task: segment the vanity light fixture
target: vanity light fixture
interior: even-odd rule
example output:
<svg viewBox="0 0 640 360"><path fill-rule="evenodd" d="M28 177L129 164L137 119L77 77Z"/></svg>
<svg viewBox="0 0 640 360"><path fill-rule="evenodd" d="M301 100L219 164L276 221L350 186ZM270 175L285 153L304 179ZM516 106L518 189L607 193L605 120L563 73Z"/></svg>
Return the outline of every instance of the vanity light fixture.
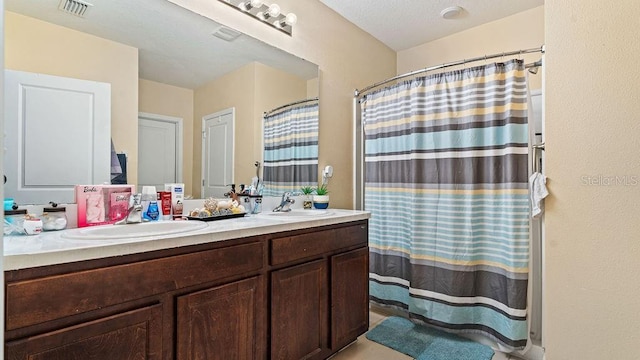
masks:
<svg viewBox="0 0 640 360"><path fill-rule="evenodd" d="M297 17L294 13L282 14L280 6L276 4L265 4L263 0L218 0L257 19L262 22L275 28L291 36L292 32L292 28L297 22Z"/></svg>

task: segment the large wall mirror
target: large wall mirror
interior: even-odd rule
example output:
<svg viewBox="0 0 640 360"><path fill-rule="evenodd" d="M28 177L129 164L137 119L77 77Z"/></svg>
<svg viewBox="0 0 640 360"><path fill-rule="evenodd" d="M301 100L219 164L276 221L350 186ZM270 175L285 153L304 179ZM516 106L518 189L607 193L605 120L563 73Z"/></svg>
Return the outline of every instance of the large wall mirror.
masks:
<svg viewBox="0 0 640 360"><path fill-rule="evenodd" d="M164 0L90 0L91 4L83 14L70 14L58 8L66 1L54 0L5 0L5 65L6 69L107 83L111 86L111 136L116 152L127 153L128 183L140 185L185 182L187 193L196 198L208 195L204 189L211 185L218 191L223 191L228 182L249 184L255 175L262 175L260 165L264 157L262 119L264 112L293 102L318 97L318 66ZM52 200L45 192L42 198L28 203L46 203ZM168 142L166 136L175 132L183 135ZM221 124L229 125L229 118L233 127L219 131ZM212 151L225 157L209 159Z"/></svg>

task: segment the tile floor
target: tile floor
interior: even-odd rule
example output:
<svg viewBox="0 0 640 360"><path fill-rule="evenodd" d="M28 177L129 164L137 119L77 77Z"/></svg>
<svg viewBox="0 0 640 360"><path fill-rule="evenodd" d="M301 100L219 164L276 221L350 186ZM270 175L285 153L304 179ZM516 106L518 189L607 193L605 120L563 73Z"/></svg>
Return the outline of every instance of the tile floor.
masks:
<svg viewBox="0 0 640 360"><path fill-rule="evenodd" d="M413 358L381 345L375 342L370 341L363 335L358 338L358 340L332 357L331 360L412 360ZM374 327L382 321L388 316L380 312L370 311L370 329ZM496 352L492 360L517 360L518 358L501 353Z"/></svg>

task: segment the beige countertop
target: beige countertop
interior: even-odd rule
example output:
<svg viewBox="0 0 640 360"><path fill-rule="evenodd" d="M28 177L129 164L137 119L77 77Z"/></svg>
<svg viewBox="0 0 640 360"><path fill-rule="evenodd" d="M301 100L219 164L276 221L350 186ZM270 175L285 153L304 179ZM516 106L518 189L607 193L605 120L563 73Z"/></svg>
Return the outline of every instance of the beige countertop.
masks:
<svg viewBox="0 0 640 360"><path fill-rule="evenodd" d="M77 229L47 232L32 236L4 236L4 270L11 270L116 256L145 252L233 239L335 224L366 219L370 218L370 213L365 211L329 209L327 213L317 217L301 216L276 216L266 213L230 219L207 222L205 228L182 233L121 239L86 240L70 239L64 237L65 232L73 231ZM137 226L136 225L106 225L104 226Z"/></svg>

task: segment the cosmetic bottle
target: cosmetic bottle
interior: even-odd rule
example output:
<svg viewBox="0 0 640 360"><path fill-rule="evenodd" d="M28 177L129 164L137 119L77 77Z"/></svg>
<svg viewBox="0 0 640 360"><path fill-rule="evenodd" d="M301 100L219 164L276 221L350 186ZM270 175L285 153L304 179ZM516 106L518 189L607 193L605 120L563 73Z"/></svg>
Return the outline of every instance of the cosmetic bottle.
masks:
<svg viewBox="0 0 640 360"><path fill-rule="evenodd" d="M144 221L158 221L160 213L157 200L158 196L156 191L155 186L143 186L141 199L143 208L143 213L142 213Z"/></svg>

